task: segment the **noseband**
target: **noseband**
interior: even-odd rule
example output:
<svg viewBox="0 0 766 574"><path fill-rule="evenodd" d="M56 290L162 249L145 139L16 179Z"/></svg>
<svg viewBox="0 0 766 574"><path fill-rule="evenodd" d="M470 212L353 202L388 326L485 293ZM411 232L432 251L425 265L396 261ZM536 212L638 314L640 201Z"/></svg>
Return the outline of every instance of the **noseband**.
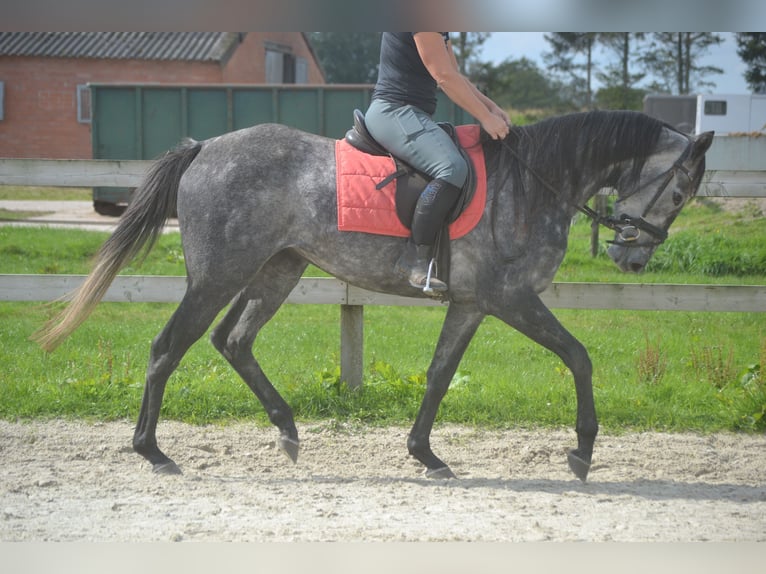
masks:
<svg viewBox="0 0 766 574"><path fill-rule="evenodd" d="M654 246L660 245L668 238L668 232L648 222L644 218L662 195L667 187L679 171L683 174L692 182L692 178L687 168L682 165L688 158L692 149L692 144L690 140L681 155L664 174L664 178L653 197L639 217L633 217L622 213L619 218L603 216L586 205L581 206L574 204L563 198L566 201L597 224L603 225L617 234L617 240L608 242L626 248L641 246L635 243L644 231L654 238ZM560 192L538 174L504 139L500 141L517 160L547 189L561 198Z"/></svg>
<svg viewBox="0 0 766 574"><path fill-rule="evenodd" d="M692 148L691 142L689 142L683 153L665 173L664 178L651 200L644 209L642 214L637 218L624 214L620 215L619 219L599 217L599 222L617 233L617 240L607 242L624 247L637 247L634 243L640 236L643 230L653 237L655 245L659 245L667 239L668 235L667 231L659 228L646 221L644 218L662 195L667 187L679 171L683 174L692 182L692 178L687 168L682 165L687 160Z"/></svg>

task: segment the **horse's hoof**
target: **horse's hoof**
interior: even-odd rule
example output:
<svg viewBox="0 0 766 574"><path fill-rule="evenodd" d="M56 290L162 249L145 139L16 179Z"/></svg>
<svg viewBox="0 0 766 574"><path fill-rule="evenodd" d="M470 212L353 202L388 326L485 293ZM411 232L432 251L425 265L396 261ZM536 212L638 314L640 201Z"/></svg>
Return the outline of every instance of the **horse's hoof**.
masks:
<svg viewBox="0 0 766 574"><path fill-rule="evenodd" d="M571 470L582 482L586 482L587 476L591 467L591 463L585 461L576 454L574 450L570 450L567 455L568 463Z"/></svg>
<svg viewBox="0 0 766 574"><path fill-rule="evenodd" d="M174 475L178 475L182 474L180 468L172 461L167 461L169 462L155 464L153 467L153 471L155 474Z"/></svg>
<svg viewBox="0 0 766 574"><path fill-rule="evenodd" d="M456 477L448 466L446 466L436 469L428 469L425 474L426 477L430 479L455 479Z"/></svg>
<svg viewBox="0 0 766 574"><path fill-rule="evenodd" d="M278 444L280 449L293 463L297 463L298 456L299 452L299 441L295 440L285 437L280 437Z"/></svg>

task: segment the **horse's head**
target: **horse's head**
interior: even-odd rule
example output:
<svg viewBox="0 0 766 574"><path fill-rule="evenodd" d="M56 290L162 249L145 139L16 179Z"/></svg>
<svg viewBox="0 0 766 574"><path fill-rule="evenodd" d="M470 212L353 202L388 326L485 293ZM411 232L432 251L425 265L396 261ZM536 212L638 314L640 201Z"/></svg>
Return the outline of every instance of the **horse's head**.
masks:
<svg viewBox="0 0 766 574"><path fill-rule="evenodd" d="M607 253L623 272L641 272L658 246L666 239L668 229L684 205L697 193L705 168L704 156L713 141L713 132L706 132L694 138L665 127L665 133L658 144L656 153L647 159L638 178L627 189L621 190L614 208L613 227L616 231L615 238Z"/></svg>

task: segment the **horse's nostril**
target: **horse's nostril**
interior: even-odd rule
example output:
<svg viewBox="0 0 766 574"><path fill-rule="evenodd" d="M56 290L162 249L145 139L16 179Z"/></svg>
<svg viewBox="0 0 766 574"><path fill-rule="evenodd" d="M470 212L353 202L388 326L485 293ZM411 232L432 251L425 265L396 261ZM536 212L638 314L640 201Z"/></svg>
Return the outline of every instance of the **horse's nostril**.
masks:
<svg viewBox="0 0 766 574"><path fill-rule="evenodd" d="M644 267L643 264L637 263L631 263L630 266L631 271L635 273L638 273L642 271Z"/></svg>

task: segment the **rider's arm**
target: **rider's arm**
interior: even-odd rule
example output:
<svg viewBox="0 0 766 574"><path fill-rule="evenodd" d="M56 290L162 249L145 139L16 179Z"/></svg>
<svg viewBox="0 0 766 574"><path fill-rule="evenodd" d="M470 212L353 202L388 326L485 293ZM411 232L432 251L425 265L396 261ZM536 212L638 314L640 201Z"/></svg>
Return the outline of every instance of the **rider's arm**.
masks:
<svg viewBox="0 0 766 574"><path fill-rule="evenodd" d="M446 45L442 36L439 32L418 32L414 34L414 39L423 64L445 94L454 102L478 120L492 138L501 138L506 136L509 130L507 119L498 114L499 109L490 99L483 96L467 78L460 73L450 42Z"/></svg>

